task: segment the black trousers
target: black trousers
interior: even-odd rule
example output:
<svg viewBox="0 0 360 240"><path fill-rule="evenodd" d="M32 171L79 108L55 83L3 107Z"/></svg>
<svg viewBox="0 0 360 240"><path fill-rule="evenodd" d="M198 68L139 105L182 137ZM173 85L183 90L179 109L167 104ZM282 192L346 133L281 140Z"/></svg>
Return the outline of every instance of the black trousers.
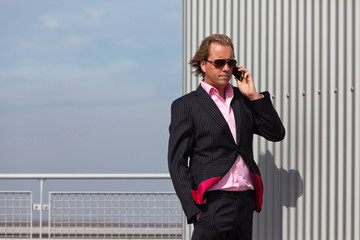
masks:
<svg viewBox="0 0 360 240"><path fill-rule="evenodd" d="M255 203L253 191L249 190L249 191L234 192L226 191L210 191L205 193L206 203L202 209L202 213L198 221L194 225L194 229L192 237L192 240L251 240L252 238L253 215Z"/></svg>

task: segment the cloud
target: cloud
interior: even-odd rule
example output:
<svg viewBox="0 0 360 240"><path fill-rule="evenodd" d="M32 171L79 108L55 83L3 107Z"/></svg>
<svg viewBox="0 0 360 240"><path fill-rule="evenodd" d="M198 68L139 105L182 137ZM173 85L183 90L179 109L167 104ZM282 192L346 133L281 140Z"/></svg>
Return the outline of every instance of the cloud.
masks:
<svg viewBox="0 0 360 240"><path fill-rule="evenodd" d="M0 101L6 104L8 108L42 105L51 107L50 103L57 104L92 104L117 103L130 100L135 98L140 99L152 98L154 91L151 83L141 83L141 79L131 76L130 72L136 71L137 63L127 59L121 59L108 65L95 68L86 68L70 65L38 65L0 71L1 78L0 83L2 87L0 91Z"/></svg>
<svg viewBox="0 0 360 240"><path fill-rule="evenodd" d="M52 17L47 15L45 15L40 18L42 22L42 25L47 28L57 28L59 25L58 21Z"/></svg>
<svg viewBox="0 0 360 240"><path fill-rule="evenodd" d="M102 26L103 24L103 20L102 22L104 15L105 17L105 11L94 8L89 8L91 9L86 9L86 11L85 11L89 16L89 21L88 19L89 24L95 24L97 26Z"/></svg>

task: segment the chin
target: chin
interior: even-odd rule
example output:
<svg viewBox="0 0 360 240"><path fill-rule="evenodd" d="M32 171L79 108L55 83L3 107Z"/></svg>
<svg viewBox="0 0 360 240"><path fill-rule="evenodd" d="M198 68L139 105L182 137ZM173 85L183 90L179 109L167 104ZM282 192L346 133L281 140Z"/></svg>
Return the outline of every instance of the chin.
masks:
<svg viewBox="0 0 360 240"><path fill-rule="evenodd" d="M230 82L230 78L220 78L218 82L224 85L226 85Z"/></svg>

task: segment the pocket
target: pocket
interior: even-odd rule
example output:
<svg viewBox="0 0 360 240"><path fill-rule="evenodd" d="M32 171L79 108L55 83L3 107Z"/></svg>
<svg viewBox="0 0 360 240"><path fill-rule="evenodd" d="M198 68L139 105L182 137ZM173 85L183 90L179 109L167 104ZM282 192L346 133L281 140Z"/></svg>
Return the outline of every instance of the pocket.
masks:
<svg viewBox="0 0 360 240"><path fill-rule="evenodd" d="M202 220L206 217L205 214L206 216L206 211L202 211L198 220L197 219L197 223L200 223L204 221Z"/></svg>

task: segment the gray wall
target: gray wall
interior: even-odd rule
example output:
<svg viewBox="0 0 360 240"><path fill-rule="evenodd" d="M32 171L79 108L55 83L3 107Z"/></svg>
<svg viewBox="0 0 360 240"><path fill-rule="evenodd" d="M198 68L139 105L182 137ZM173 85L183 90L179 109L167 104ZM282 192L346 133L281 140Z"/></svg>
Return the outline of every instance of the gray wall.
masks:
<svg viewBox="0 0 360 240"><path fill-rule="evenodd" d="M255 214L254 227L254 239L280 240L295 239L360 239L360 91L360 1L356 0L303 0L183 0L183 93L187 93L195 89L201 80L191 75L191 70L188 63L203 38L213 33L225 33L231 37L235 45L235 54L239 63L250 70L259 91L268 90L287 130L287 137L280 143L271 143L257 137L254 140L255 156L261 170L265 186L264 207L261 214Z"/></svg>

